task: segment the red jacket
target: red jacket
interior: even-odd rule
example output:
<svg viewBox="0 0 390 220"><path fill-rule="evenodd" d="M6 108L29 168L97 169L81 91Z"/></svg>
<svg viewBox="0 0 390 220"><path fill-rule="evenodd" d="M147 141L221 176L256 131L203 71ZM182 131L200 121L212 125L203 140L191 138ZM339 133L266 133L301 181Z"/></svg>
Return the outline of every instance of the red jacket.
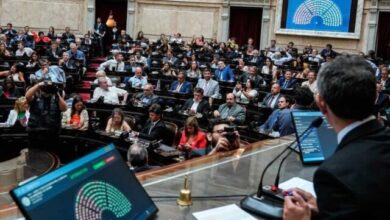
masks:
<svg viewBox="0 0 390 220"><path fill-rule="evenodd" d="M190 143L191 147L192 150L201 149L202 149L206 148L207 142L205 133L201 132L203 131L198 131L198 132L197 136L193 139L192 143ZM183 131L181 135L180 143L178 144L182 145L185 145L187 142L187 138L184 131Z"/></svg>

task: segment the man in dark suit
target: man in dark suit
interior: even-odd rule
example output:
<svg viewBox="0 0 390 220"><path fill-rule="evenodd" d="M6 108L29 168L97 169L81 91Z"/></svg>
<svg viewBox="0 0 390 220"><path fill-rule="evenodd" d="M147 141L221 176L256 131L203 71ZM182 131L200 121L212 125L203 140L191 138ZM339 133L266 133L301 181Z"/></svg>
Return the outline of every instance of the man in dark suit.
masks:
<svg viewBox="0 0 390 220"><path fill-rule="evenodd" d="M204 92L202 88L195 88L194 91L194 98L191 98L187 100L186 101L182 108L183 111L189 111L189 113L200 113L205 116L209 110L209 105L208 101L204 100L203 99L203 92Z"/></svg>
<svg viewBox="0 0 390 220"><path fill-rule="evenodd" d="M147 107L151 106L153 104L158 104L159 100L159 97L153 93L153 85L151 84L146 84L143 89L145 91L136 94L134 98L134 103L138 105L143 105L141 106Z"/></svg>
<svg viewBox="0 0 390 220"><path fill-rule="evenodd" d="M390 130L386 128L372 115L376 94L374 71L363 58L355 56L339 56L335 61L324 68L320 73L318 79L318 93L316 100L318 106L337 133L338 145L335 154L323 162L314 175L314 187L317 195L317 199L311 194L298 189L293 189L290 196L285 196L284 219L308 219L312 216L317 219L389 219L389 203L390 189L387 185L390 181Z"/></svg>
<svg viewBox="0 0 390 220"><path fill-rule="evenodd" d="M225 65L224 61L219 61L218 63L218 67L215 72L215 79L218 81L229 81L233 82L235 81L233 72L230 67Z"/></svg>
<svg viewBox="0 0 390 220"><path fill-rule="evenodd" d="M254 83L254 87L255 89L260 88L260 85L263 85L264 81L262 77L258 75L257 74L258 69L254 66L252 66L248 68L248 72L243 74L239 77L239 81L243 84L245 84L248 80L252 80Z"/></svg>
<svg viewBox="0 0 390 220"><path fill-rule="evenodd" d="M280 86L278 83L274 83L271 88L271 92L266 95L263 100L262 105L266 107L272 108L273 109L277 109L278 107L278 101L280 97Z"/></svg>
<svg viewBox="0 0 390 220"><path fill-rule="evenodd" d="M287 70L284 75L285 76L281 78L278 82L281 88L284 89L293 89L297 82L295 78L294 80L292 77L292 72L289 70Z"/></svg>
<svg viewBox="0 0 390 220"><path fill-rule="evenodd" d="M104 48L103 39L106 33L106 28L105 24L102 23L100 17L98 17L94 26L94 36L97 41L97 52L101 53L100 54L100 56L104 56Z"/></svg>
<svg viewBox="0 0 390 220"><path fill-rule="evenodd" d="M139 137L151 140L163 140L163 143L167 144L169 136L170 135L167 135L169 132L165 124L162 120L162 110L161 106L157 104L154 104L150 106L149 111L149 119L146 123L142 130L138 134Z"/></svg>
<svg viewBox="0 0 390 220"><path fill-rule="evenodd" d="M172 83L169 91L171 92L175 92L179 93L188 94L191 92L191 87L192 87L191 83L186 81L186 78L184 73L183 72L179 72L177 78L177 80Z"/></svg>

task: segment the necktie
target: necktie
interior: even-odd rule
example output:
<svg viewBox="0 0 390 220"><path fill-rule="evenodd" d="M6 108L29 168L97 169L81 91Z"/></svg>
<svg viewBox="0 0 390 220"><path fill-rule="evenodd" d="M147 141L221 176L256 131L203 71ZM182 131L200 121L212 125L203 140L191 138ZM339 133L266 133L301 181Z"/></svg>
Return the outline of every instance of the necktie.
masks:
<svg viewBox="0 0 390 220"><path fill-rule="evenodd" d="M155 125L156 124L152 122L152 124L148 132L148 135L150 135L153 128L154 128Z"/></svg>
<svg viewBox="0 0 390 220"><path fill-rule="evenodd" d="M208 93L208 88L209 84L208 86L209 82L207 80L204 87L204 94L207 95Z"/></svg>
<svg viewBox="0 0 390 220"><path fill-rule="evenodd" d="M288 83L288 80L286 80L283 85L282 88L286 88Z"/></svg>
<svg viewBox="0 0 390 220"><path fill-rule="evenodd" d="M268 107L271 107L272 109L272 104L275 97L273 94L272 96L268 103Z"/></svg>
<svg viewBox="0 0 390 220"><path fill-rule="evenodd" d="M181 88L183 83L181 83L177 86L176 91L177 92L179 92Z"/></svg>

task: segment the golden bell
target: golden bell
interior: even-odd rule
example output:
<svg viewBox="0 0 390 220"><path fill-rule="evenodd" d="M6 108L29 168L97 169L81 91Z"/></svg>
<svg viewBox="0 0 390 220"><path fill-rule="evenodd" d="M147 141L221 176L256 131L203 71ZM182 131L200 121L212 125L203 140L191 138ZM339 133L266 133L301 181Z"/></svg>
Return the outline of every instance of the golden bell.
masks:
<svg viewBox="0 0 390 220"><path fill-rule="evenodd" d="M177 204L181 206L188 206L192 205L192 201L191 192L189 189L189 184L188 177L186 174L184 181L184 189L181 189L180 191L180 195L178 199L177 200Z"/></svg>
<svg viewBox="0 0 390 220"><path fill-rule="evenodd" d="M114 20L112 11L111 9L110 14L106 22L106 26L110 28L112 28L116 26L116 21Z"/></svg>

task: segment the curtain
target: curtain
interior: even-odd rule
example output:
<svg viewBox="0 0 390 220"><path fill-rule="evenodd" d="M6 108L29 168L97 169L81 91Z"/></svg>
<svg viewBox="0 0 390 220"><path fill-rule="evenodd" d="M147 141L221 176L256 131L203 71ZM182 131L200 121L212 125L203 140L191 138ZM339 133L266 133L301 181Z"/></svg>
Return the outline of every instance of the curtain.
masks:
<svg viewBox="0 0 390 220"><path fill-rule="evenodd" d="M378 25L377 36L377 57L381 57L385 60L389 60L390 58L390 21L389 23L390 17L390 13L388 12L380 12Z"/></svg>
<svg viewBox="0 0 390 220"><path fill-rule="evenodd" d="M229 31L230 29L229 37L235 37L237 43L241 46L247 44L247 38L253 38L255 47L257 49L259 49L261 29L262 13L262 8L253 8L235 7L231 7L230 12L230 20Z"/></svg>

